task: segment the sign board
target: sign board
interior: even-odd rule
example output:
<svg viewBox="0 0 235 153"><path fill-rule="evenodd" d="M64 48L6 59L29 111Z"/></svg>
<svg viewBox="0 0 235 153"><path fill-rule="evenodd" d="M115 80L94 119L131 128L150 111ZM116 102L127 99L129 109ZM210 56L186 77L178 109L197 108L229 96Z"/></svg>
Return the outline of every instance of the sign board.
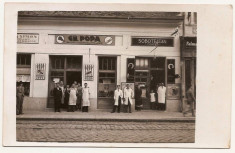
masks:
<svg viewBox="0 0 235 153"><path fill-rule="evenodd" d="M85 45L97 45L110 46L114 46L115 44L115 36L97 35L88 35L70 34L58 34L60 35L55 35L55 44L62 44Z"/></svg>
<svg viewBox="0 0 235 153"><path fill-rule="evenodd" d="M84 73L85 77L84 75L84 81L93 81L94 79L94 65L92 64L85 64L84 67Z"/></svg>
<svg viewBox="0 0 235 153"><path fill-rule="evenodd" d="M35 34L23 33L18 33L17 36L17 44L38 44L39 42L39 34Z"/></svg>
<svg viewBox="0 0 235 153"><path fill-rule="evenodd" d="M184 37L184 41L185 45L184 43L185 47L186 48L196 48L197 44L197 40L196 37Z"/></svg>
<svg viewBox="0 0 235 153"><path fill-rule="evenodd" d="M135 59L133 58L127 58L127 79L126 77L128 83L129 82L134 82L134 78L135 66Z"/></svg>
<svg viewBox="0 0 235 153"><path fill-rule="evenodd" d="M156 38L150 37L152 38L148 37L133 37L132 39L131 46L156 46L157 43L158 46L165 47L174 47L174 38L172 37L158 38L157 36Z"/></svg>
<svg viewBox="0 0 235 153"><path fill-rule="evenodd" d="M37 63L36 66L36 75L35 80L45 80L46 65L45 63Z"/></svg>
<svg viewBox="0 0 235 153"><path fill-rule="evenodd" d="M180 91L181 93L180 88L180 84L168 84L167 87L167 99L172 99L179 100L180 98Z"/></svg>

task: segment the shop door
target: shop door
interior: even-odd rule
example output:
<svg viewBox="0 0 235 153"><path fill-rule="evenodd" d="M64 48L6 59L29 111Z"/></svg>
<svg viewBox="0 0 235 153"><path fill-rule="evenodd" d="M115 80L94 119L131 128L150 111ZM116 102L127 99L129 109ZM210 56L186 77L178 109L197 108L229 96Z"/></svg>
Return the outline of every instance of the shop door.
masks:
<svg viewBox="0 0 235 153"><path fill-rule="evenodd" d="M149 58L145 57L137 57L135 62L136 66L135 75L135 85L141 85L142 95L143 109L150 109L150 102L149 95L152 89L155 93L156 91L157 85L160 83L166 83L165 68L165 64L166 58L164 57Z"/></svg>
<svg viewBox="0 0 235 153"><path fill-rule="evenodd" d="M54 98L53 91L56 83L63 81L65 87L67 85L71 86L74 81L77 81L77 83L83 83L81 82L82 80L82 57L80 56L50 56L49 78L49 85L48 100L47 107L49 108L53 108L54 106Z"/></svg>
<svg viewBox="0 0 235 153"><path fill-rule="evenodd" d="M98 93L97 109L112 109L114 100L113 101L114 93L114 92L116 88L116 57L99 57L98 62L99 62L98 77Z"/></svg>

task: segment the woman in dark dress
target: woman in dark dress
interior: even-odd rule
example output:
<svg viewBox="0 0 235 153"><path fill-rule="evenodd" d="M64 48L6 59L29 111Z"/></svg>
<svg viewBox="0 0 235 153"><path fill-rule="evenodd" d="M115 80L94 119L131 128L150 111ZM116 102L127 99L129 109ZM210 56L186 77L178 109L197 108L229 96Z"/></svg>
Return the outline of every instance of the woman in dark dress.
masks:
<svg viewBox="0 0 235 153"><path fill-rule="evenodd" d="M142 89L141 91L139 84L136 88L135 92L135 96L136 108L137 111L141 111L141 110L143 106L142 99L141 94L142 96Z"/></svg>
<svg viewBox="0 0 235 153"><path fill-rule="evenodd" d="M69 85L67 85L64 91L65 95L64 100L64 108L66 108L67 110L68 106L69 98L70 94L70 90Z"/></svg>

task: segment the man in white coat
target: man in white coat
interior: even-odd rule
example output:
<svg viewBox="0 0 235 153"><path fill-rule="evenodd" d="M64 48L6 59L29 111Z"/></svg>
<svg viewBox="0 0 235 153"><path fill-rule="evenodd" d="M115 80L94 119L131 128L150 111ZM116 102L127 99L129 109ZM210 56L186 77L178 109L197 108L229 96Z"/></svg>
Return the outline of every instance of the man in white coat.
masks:
<svg viewBox="0 0 235 153"><path fill-rule="evenodd" d="M118 109L118 113L120 113L121 102L122 103L123 103L122 99L123 97L123 93L121 89L120 90L120 85L117 85L117 88L114 93L114 104L113 109L111 113L113 113L117 110L115 109Z"/></svg>
<svg viewBox="0 0 235 153"><path fill-rule="evenodd" d="M166 86L165 88L164 83L161 83L159 87L158 86L157 94L158 92L158 97L159 109L161 110L165 110L165 104L166 90Z"/></svg>
<svg viewBox="0 0 235 153"><path fill-rule="evenodd" d="M129 84L127 84L125 89L124 90L124 99L125 113L127 113L128 112L128 108L129 108L129 113L131 113L132 98L134 98L134 93L132 89L130 88Z"/></svg>

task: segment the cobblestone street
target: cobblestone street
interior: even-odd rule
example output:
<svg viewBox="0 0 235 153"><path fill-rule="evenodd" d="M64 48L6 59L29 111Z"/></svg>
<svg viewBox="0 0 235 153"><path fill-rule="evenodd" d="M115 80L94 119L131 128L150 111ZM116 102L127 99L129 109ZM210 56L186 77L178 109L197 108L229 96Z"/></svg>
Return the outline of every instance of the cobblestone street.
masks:
<svg viewBox="0 0 235 153"><path fill-rule="evenodd" d="M130 122L98 121L29 121L21 120L17 122L17 141L38 142L116 142L129 143L133 142L146 143L148 142L153 143L162 143L160 142L169 143L183 143L181 142L193 143L195 138L195 123L181 122Z"/></svg>

